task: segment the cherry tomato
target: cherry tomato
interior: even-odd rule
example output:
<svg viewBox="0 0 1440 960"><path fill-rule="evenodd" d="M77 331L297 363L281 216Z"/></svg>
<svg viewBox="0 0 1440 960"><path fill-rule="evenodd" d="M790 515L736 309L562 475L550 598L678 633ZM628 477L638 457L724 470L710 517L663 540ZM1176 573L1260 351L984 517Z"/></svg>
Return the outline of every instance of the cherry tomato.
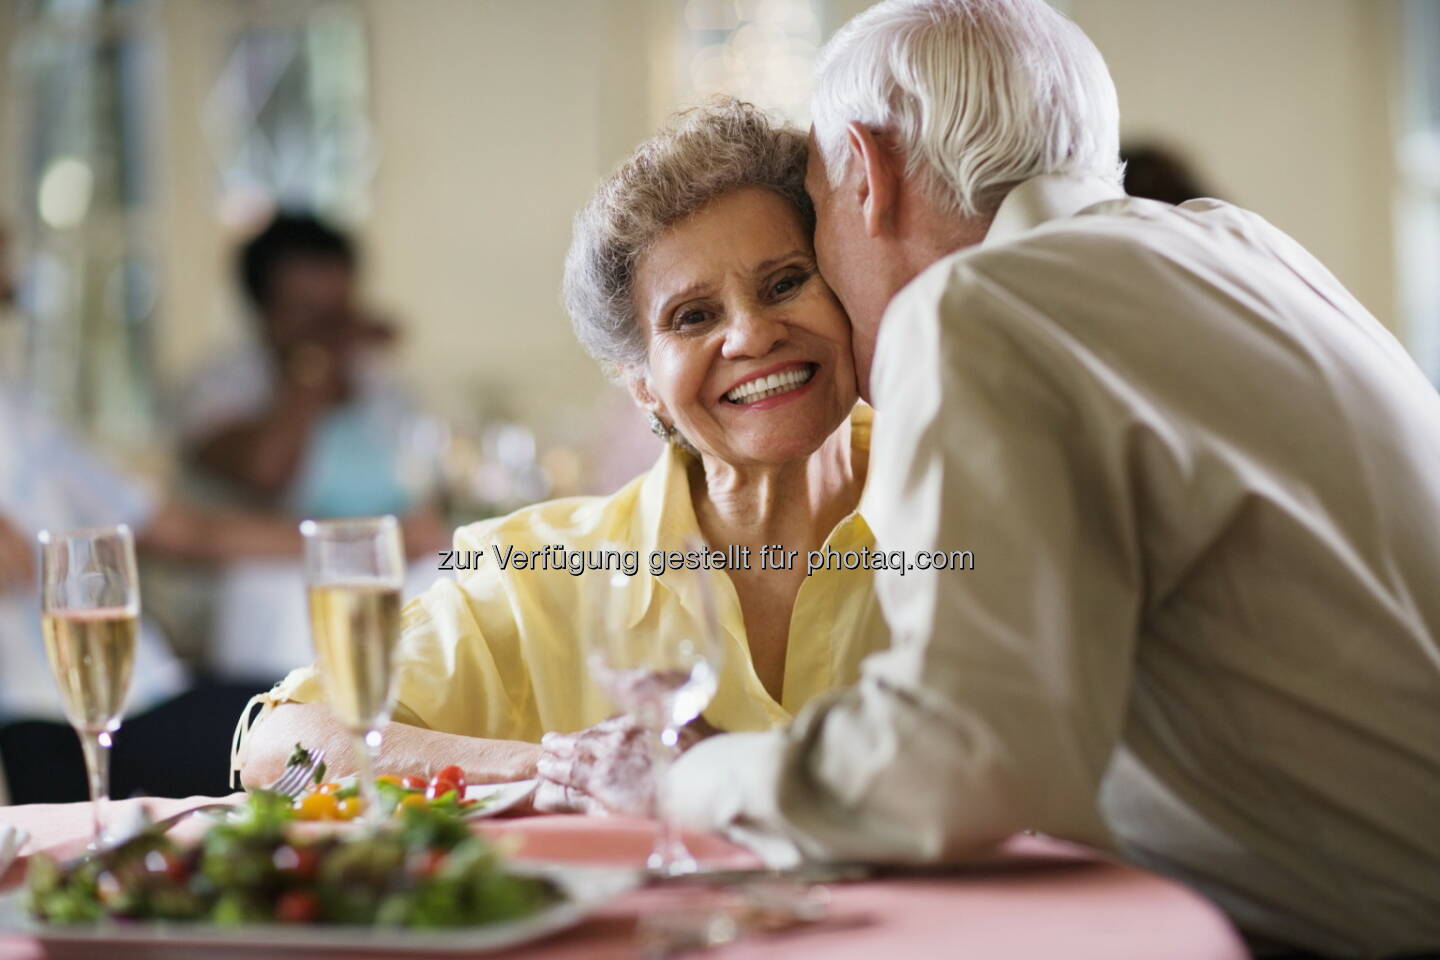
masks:
<svg viewBox="0 0 1440 960"><path fill-rule="evenodd" d="M337 815L340 820L351 820L360 814L362 807L362 800L357 796L342 798L338 803Z"/></svg>
<svg viewBox="0 0 1440 960"><path fill-rule="evenodd" d="M152 874L162 874L173 880L180 881L185 879L188 873L187 865L182 858L168 851L153 850L146 853L143 863L146 871Z"/></svg>
<svg viewBox="0 0 1440 960"><path fill-rule="evenodd" d="M298 817L303 820L330 820L336 818L339 808L339 802L333 794L325 793L310 793L301 798L295 805Z"/></svg>
<svg viewBox="0 0 1440 960"><path fill-rule="evenodd" d="M323 794L332 794L338 792L343 786L337 782L332 781L323 783L316 788L315 792Z"/></svg>
<svg viewBox="0 0 1440 960"><path fill-rule="evenodd" d="M291 890L282 894L277 901L275 911L276 920L281 923L309 923L317 918L319 911L319 901L312 892L300 890Z"/></svg>
<svg viewBox="0 0 1440 960"><path fill-rule="evenodd" d="M454 782L449 780L443 780L438 777L431 781L424 795L427 800L438 800L444 797L449 793L455 792L458 799L461 795L462 788Z"/></svg>
<svg viewBox="0 0 1440 960"><path fill-rule="evenodd" d="M414 776L404 776L402 780L401 784L405 789L413 791L422 792L427 788L428 782L424 777Z"/></svg>
<svg viewBox="0 0 1440 960"><path fill-rule="evenodd" d="M449 781L454 784L459 794L463 796L467 783L463 769L457 765L450 765L441 769L434 775L434 779Z"/></svg>
<svg viewBox="0 0 1440 960"><path fill-rule="evenodd" d="M393 786L399 787L403 786L402 778L395 775L385 774L376 777L376 783L387 783Z"/></svg>
<svg viewBox="0 0 1440 960"><path fill-rule="evenodd" d="M286 844L278 847L273 855L272 860L276 868L283 873L302 879L308 879L314 876L318 865L319 855L313 848L306 846L294 846Z"/></svg>
<svg viewBox="0 0 1440 960"><path fill-rule="evenodd" d="M446 855L444 851L436 849L428 849L419 855L417 869L418 874L423 877L433 876L445 862Z"/></svg>

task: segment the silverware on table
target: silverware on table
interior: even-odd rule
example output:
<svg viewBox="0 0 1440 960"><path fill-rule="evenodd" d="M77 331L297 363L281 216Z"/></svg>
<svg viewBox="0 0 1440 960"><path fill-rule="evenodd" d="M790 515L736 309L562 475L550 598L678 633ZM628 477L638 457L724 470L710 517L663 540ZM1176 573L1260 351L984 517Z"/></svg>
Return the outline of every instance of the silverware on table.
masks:
<svg viewBox="0 0 1440 960"><path fill-rule="evenodd" d="M857 882L873 878L881 868L874 865L853 863L827 864L816 863L789 868L755 868L712 870L700 870L684 874L665 876L652 876L649 880L650 885L669 886L727 886L760 883L819 884Z"/></svg>

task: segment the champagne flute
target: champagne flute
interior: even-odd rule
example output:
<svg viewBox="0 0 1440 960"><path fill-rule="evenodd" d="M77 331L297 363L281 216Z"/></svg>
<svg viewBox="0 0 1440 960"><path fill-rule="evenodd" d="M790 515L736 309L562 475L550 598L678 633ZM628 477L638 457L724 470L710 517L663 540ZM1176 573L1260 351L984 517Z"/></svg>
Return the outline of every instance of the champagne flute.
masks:
<svg viewBox="0 0 1440 960"><path fill-rule="evenodd" d="M307 520L299 526L305 543L305 572L312 639L330 710L355 738L356 771L365 822L373 826L384 821L374 777L374 766L394 704L393 655L398 639L404 565L399 524L394 516L323 521Z"/></svg>
<svg viewBox="0 0 1440 960"><path fill-rule="evenodd" d="M139 589L133 534L124 524L102 528L40 533L42 590L42 630L49 663L56 680L66 716L81 740L91 796L92 825L90 847L98 850L104 837L104 808L109 792L109 749L120 726L135 659L140 608Z"/></svg>
<svg viewBox="0 0 1440 960"><path fill-rule="evenodd" d="M615 703L649 733L659 831L646 867L659 876L672 876L696 871L697 863L684 844L678 828L660 801L665 776L676 754L681 728L699 716L716 692L723 654L717 631L712 574L699 570L671 570L659 578L642 571L637 577L651 577L648 586L618 573L611 575L605 587L588 596L587 629L591 638L589 656L592 675ZM644 612L631 604L645 585L651 592L674 589L686 602L656 605Z"/></svg>

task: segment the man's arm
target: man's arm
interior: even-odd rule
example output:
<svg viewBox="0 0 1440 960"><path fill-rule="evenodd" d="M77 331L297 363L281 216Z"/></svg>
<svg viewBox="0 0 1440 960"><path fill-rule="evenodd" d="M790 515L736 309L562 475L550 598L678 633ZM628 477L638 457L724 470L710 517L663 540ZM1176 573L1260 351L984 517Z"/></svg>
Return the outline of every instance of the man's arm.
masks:
<svg viewBox="0 0 1440 960"><path fill-rule="evenodd" d="M903 550L912 563L920 551L972 550L974 570L879 573L876 588L893 636L892 649L867 660L859 685L809 709L788 731L715 737L683 756L667 780L669 805L696 826L731 828L775 861L805 857L925 860L963 855L1026 827L1099 844L1107 837L1094 797L1125 717L1142 588L1125 491L1123 430L1106 420L1105 402L1040 317L1030 316L973 278L926 278L931 290L906 291L888 313L876 370L877 425L863 510L883 551Z"/></svg>
<svg viewBox="0 0 1440 960"><path fill-rule="evenodd" d="M34 562L35 544L18 529L9 523L4 516L0 516L0 593L10 589L30 586L34 580Z"/></svg>
<svg viewBox="0 0 1440 960"><path fill-rule="evenodd" d="M297 555L300 549L300 538L295 521L266 515L195 507L173 498L163 502L137 534L138 543L143 548L174 559L207 562L220 562L253 557L285 557Z"/></svg>
<svg viewBox="0 0 1440 960"><path fill-rule="evenodd" d="M288 381L277 390L275 402L262 414L226 424L197 439L190 445L191 455L199 465L262 497L275 497L290 481L298 467L312 429L333 403L334 387L326 383L307 385Z"/></svg>
<svg viewBox="0 0 1440 960"><path fill-rule="evenodd" d="M298 555L302 543L295 520L267 514L191 506L177 499L164 501L138 534L141 547L175 559L209 562L224 562L255 558L280 558ZM444 520L433 507L427 505L405 516L401 528L406 557L413 560L432 555L449 543L450 534Z"/></svg>

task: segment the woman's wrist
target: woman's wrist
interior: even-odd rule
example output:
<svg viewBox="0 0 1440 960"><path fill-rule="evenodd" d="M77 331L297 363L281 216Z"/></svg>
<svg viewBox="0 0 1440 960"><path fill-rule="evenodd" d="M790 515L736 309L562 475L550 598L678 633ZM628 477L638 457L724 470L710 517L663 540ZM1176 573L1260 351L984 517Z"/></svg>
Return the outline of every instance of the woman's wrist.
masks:
<svg viewBox="0 0 1440 960"><path fill-rule="evenodd" d="M480 784L530 779L536 777L536 765L541 754L541 747L537 744L520 741L482 740L476 741L476 748L468 759L463 762L457 759L448 761L460 763L465 770L468 782Z"/></svg>

